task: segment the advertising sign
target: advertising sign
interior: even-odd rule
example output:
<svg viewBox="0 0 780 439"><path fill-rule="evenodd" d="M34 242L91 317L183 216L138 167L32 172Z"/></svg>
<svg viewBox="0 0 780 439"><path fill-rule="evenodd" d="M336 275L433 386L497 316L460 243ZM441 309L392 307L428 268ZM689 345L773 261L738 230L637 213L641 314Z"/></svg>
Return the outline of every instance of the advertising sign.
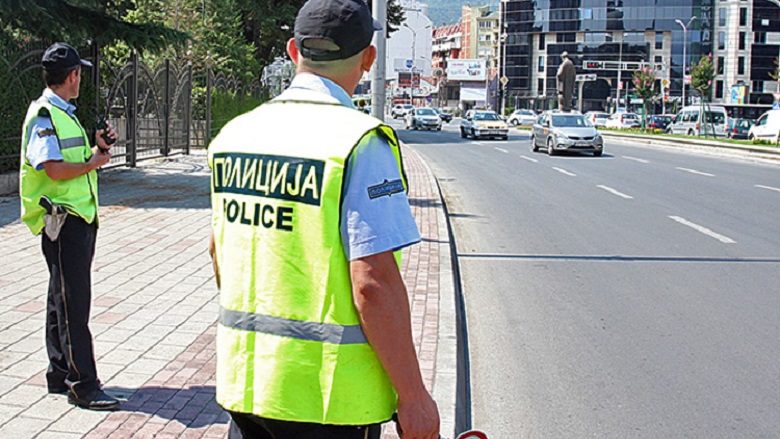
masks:
<svg viewBox="0 0 780 439"><path fill-rule="evenodd" d="M447 62L447 79L450 81L484 81L486 78L486 72L487 72L485 60L479 59L449 59Z"/></svg>
<svg viewBox="0 0 780 439"><path fill-rule="evenodd" d="M731 94L730 98L732 104L745 104L747 95L747 85L735 85L731 87Z"/></svg>

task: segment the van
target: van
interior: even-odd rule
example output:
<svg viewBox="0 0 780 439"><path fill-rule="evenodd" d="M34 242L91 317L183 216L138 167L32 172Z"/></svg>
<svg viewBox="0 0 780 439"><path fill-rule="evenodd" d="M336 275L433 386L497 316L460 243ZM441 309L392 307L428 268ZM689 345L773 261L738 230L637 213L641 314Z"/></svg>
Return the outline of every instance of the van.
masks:
<svg viewBox="0 0 780 439"><path fill-rule="evenodd" d="M767 112L758 118L755 124L749 129L748 138L751 140L755 139L771 141L775 143L780 143L780 109L775 109Z"/></svg>
<svg viewBox="0 0 780 439"><path fill-rule="evenodd" d="M711 106L705 109L698 105L684 107L676 116L668 127L668 131L673 134L684 134L693 136L708 135L713 136L713 127L715 136L726 136L728 115L724 107L715 106Z"/></svg>

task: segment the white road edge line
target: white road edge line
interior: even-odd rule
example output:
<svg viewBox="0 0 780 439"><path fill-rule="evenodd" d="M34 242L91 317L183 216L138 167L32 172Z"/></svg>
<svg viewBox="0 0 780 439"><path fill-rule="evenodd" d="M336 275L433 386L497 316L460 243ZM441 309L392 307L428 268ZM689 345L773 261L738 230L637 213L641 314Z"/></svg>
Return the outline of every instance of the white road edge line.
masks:
<svg viewBox="0 0 780 439"><path fill-rule="evenodd" d="M508 155L509 151L508 150L501 148L495 147L495 150L499 151L503 153L507 153Z"/></svg>
<svg viewBox="0 0 780 439"><path fill-rule="evenodd" d="M533 158L522 155L521 154L520 158L534 163L538 163L538 160Z"/></svg>
<svg viewBox="0 0 780 439"><path fill-rule="evenodd" d="M713 177L716 175L708 173L699 171L692 169L680 167L676 167L677 170L682 170L680 171L688 172L693 174L711 177Z"/></svg>
<svg viewBox="0 0 780 439"><path fill-rule="evenodd" d="M623 156L625 159L634 161L639 162L644 164L648 164L649 162L649 160L638 158L630 156Z"/></svg>
<svg viewBox="0 0 780 439"><path fill-rule="evenodd" d="M564 169L557 167L553 167L551 168L563 174L570 176L576 176L576 174L570 172Z"/></svg>
<svg viewBox="0 0 780 439"><path fill-rule="evenodd" d="M773 187L769 186L761 185L754 185L754 187L766 189L774 191L780 192L780 188Z"/></svg>
<svg viewBox="0 0 780 439"><path fill-rule="evenodd" d="M717 233L705 227L691 222L683 218L676 216L669 216L667 217L679 223L692 228L723 243L730 244L736 243L737 242L723 235Z"/></svg>
<svg viewBox="0 0 780 439"><path fill-rule="evenodd" d="M601 185L597 185L597 187L602 189L617 196L621 197L625 199L633 199L633 197L629 195L620 192L614 189L607 186Z"/></svg>
<svg viewBox="0 0 780 439"><path fill-rule="evenodd" d="M472 143L477 145L484 146L485 144L481 142L477 141L472 141Z"/></svg>

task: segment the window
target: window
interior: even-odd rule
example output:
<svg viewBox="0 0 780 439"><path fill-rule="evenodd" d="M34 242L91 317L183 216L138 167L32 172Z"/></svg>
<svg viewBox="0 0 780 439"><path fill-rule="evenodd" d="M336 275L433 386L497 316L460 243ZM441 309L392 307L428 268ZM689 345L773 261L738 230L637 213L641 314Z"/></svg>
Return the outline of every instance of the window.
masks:
<svg viewBox="0 0 780 439"><path fill-rule="evenodd" d="M545 92L544 85L544 79L538 79L537 94L540 95L544 95L544 90Z"/></svg>
<svg viewBox="0 0 780 439"><path fill-rule="evenodd" d="M766 33L764 32L755 32L754 37L754 42L758 44L766 44Z"/></svg>
<svg viewBox="0 0 780 439"><path fill-rule="evenodd" d="M763 81L752 81L752 91L756 93L760 93L763 92Z"/></svg>
<svg viewBox="0 0 780 439"><path fill-rule="evenodd" d="M738 75L744 75L745 73L745 58L741 56L739 57L738 58Z"/></svg>
<svg viewBox="0 0 780 439"><path fill-rule="evenodd" d="M727 18L727 9L725 8L719 8L718 21L718 25L722 27L726 26Z"/></svg>
<svg viewBox="0 0 780 439"><path fill-rule="evenodd" d="M723 98L723 81L718 79L715 83L715 99L719 99Z"/></svg>
<svg viewBox="0 0 780 439"><path fill-rule="evenodd" d="M716 74L720 75L724 74L725 66L725 61L724 57L720 56L718 58L717 56Z"/></svg>
<svg viewBox="0 0 780 439"><path fill-rule="evenodd" d="M589 8L584 8L580 11L582 11L581 16L582 19L589 20L593 18L593 14L592 12L593 10Z"/></svg>
<svg viewBox="0 0 780 439"><path fill-rule="evenodd" d="M545 57L543 56L539 56L538 59L538 72L544 72L545 70Z"/></svg>
<svg viewBox="0 0 780 439"><path fill-rule="evenodd" d="M657 64L662 64L663 62L663 57L661 56L655 56L654 58L654 62Z"/></svg>
<svg viewBox="0 0 780 439"><path fill-rule="evenodd" d="M740 10L739 22L739 26L746 26L747 24L748 9L745 7L741 7Z"/></svg>
<svg viewBox="0 0 780 439"><path fill-rule="evenodd" d="M567 42L575 42L576 40L576 34L574 33L557 33L556 36L556 42L560 43Z"/></svg>
<svg viewBox="0 0 780 439"><path fill-rule="evenodd" d="M725 50L726 46L726 36L725 32L721 31L722 32L718 32L718 50Z"/></svg>
<svg viewBox="0 0 780 439"><path fill-rule="evenodd" d="M739 46L739 50L745 50L746 48L746 41L747 39L746 32L739 32L739 40L738 42Z"/></svg>
<svg viewBox="0 0 780 439"><path fill-rule="evenodd" d="M656 32L655 37L655 49L663 50L663 32Z"/></svg>
<svg viewBox="0 0 780 439"><path fill-rule="evenodd" d="M539 34L538 37L538 50L545 50L545 45L546 35L544 34Z"/></svg>

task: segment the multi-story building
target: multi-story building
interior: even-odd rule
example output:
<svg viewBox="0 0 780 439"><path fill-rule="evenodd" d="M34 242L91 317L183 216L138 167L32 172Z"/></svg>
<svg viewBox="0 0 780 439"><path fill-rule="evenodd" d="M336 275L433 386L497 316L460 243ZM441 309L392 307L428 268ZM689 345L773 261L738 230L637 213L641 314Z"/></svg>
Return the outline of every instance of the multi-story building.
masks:
<svg viewBox="0 0 780 439"><path fill-rule="evenodd" d="M755 101L764 90L776 85L769 76L773 59L778 56L780 45L780 5L773 0L509 0L501 3L500 16L506 35L502 68L509 81L506 88L508 99L514 99L516 105L540 109L552 107L556 93L556 73L562 51L567 51L577 67L577 73L595 73L598 79L583 88L583 110L615 108L619 96L621 106L626 104L625 97L631 90L631 74L643 64L655 67L659 85L666 88L671 102L680 102L683 84L683 48L685 44L687 71L700 57L712 54L717 74L713 89L713 99L719 102L731 97L731 86L743 84L749 88L748 96ZM685 23L695 16L686 33L677 21Z"/></svg>
<svg viewBox="0 0 780 439"><path fill-rule="evenodd" d="M437 90L438 101L437 104L440 107L456 107L458 104L458 88L453 85L448 83L446 76L448 60L457 59L461 59L462 41L462 25L460 22L433 28L432 62L433 80Z"/></svg>

